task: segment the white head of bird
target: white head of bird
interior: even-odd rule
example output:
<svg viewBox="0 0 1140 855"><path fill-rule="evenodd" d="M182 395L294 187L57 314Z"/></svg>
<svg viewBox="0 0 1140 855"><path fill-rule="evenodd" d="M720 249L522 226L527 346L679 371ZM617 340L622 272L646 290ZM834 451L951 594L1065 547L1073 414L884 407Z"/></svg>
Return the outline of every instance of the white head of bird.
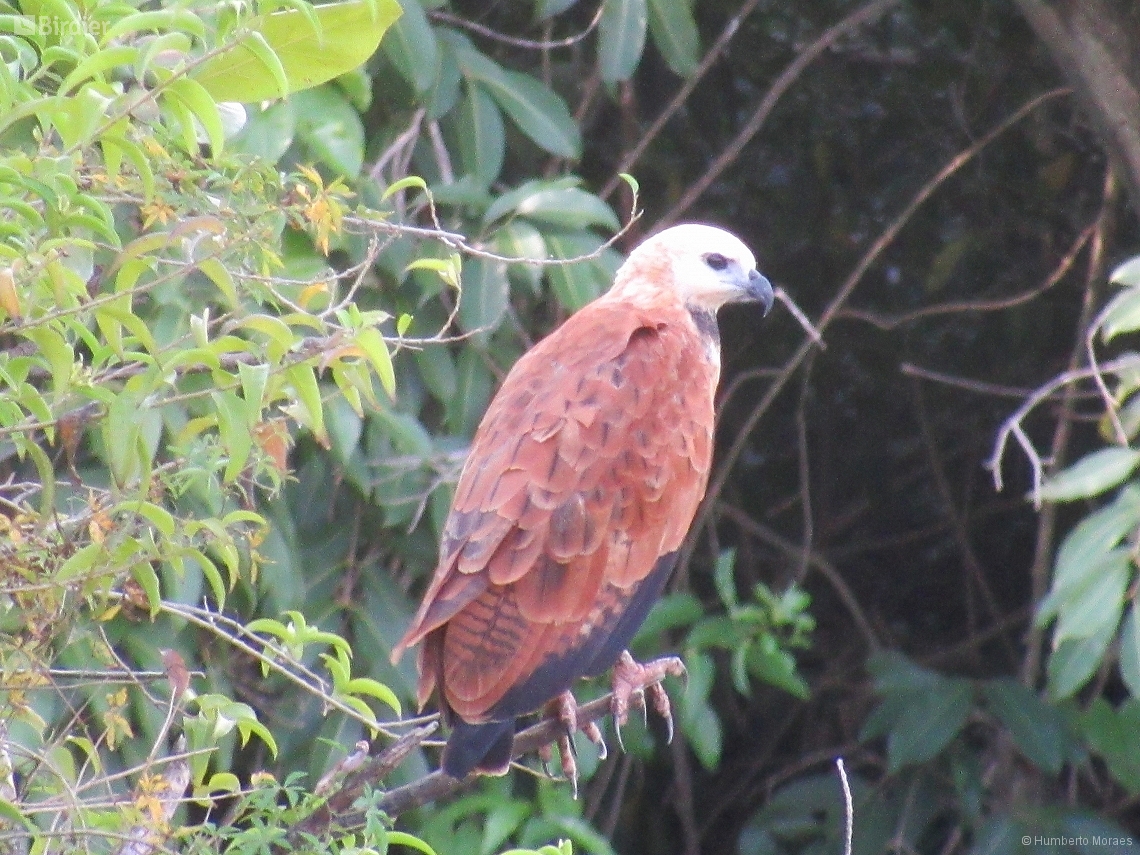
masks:
<svg viewBox="0 0 1140 855"><path fill-rule="evenodd" d="M704 224L683 224L668 228L650 237L633 250L617 274L614 286L609 293L616 298L638 301L662 297L661 289L668 289L691 310L714 312L727 302L760 301L766 314L775 298L768 279L758 272L753 254L739 238L724 229Z"/></svg>

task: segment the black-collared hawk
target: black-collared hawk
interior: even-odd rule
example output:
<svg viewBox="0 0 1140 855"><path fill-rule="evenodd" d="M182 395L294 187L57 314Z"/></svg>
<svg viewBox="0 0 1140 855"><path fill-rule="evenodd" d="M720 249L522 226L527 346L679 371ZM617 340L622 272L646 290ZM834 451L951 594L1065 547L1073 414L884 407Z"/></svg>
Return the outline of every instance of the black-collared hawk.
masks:
<svg viewBox="0 0 1140 855"><path fill-rule="evenodd" d="M721 364L716 310L726 302L761 301L766 314L773 301L773 287L756 269L752 252L734 235L709 225L689 224L672 227L639 244L618 271L612 289L577 312L517 361L494 397L474 437L445 526L436 570L409 629L392 653L394 663L408 646L420 643L418 697L421 707L437 689L441 713L452 729L443 756L443 771L459 779L474 770L503 773L511 760L516 718L536 711L567 692L577 678L604 673L619 661L637 667L623 651L664 587L707 485L713 448L714 396Z"/></svg>

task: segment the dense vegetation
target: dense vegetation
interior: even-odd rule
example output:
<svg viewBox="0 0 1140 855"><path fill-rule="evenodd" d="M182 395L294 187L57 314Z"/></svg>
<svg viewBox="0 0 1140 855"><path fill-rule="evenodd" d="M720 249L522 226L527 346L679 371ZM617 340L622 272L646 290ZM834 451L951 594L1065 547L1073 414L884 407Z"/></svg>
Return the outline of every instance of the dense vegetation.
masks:
<svg viewBox="0 0 1140 855"><path fill-rule="evenodd" d="M1140 832L1140 643L1136 546L1140 522L1140 385L1133 345L1140 325L1137 200L1126 171L1112 173L1097 99L1062 76L1032 1L789 3L772 0L536 0L532 3L359 0L337 4L0 0L0 852L381 852L394 845L444 854L544 847L546 852L840 852L844 806L833 759L844 756L854 792L855 853L1134 852ZM437 802L413 788L437 762L430 719L413 717L414 662L387 663L434 561L436 540L469 439L499 378L533 341L606 287L623 251L647 231L680 219L716 220L742 235L789 298L760 327L746 311L725 310L718 467L677 576L635 643L638 654L680 650L691 675L676 686L679 739L633 722L604 763L581 741L582 796L530 766ZM1140 55L1134 9L1096 0L1118 56Z"/></svg>

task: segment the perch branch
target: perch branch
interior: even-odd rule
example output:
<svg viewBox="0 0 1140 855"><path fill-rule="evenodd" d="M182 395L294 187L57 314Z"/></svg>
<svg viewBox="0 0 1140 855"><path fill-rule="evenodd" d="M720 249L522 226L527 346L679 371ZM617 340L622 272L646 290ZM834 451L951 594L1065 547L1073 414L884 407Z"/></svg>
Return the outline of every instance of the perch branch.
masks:
<svg viewBox="0 0 1140 855"><path fill-rule="evenodd" d="M352 809L352 805L368 786L380 786L382 778L388 774L417 746L435 730L435 723L408 733L369 763L349 773L329 798L325 807L302 822L290 833L289 840L296 841L306 834L323 834L333 827L347 831L362 826L365 820L364 812ZM413 782L386 792L376 803L377 809L394 818L408 811L458 793L479 778L475 773L460 781L438 770ZM564 732L563 724L555 719L543 719L515 736L512 759L535 752L540 747L554 743ZM600 720L611 711L612 693L578 707L577 719L580 726Z"/></svg>

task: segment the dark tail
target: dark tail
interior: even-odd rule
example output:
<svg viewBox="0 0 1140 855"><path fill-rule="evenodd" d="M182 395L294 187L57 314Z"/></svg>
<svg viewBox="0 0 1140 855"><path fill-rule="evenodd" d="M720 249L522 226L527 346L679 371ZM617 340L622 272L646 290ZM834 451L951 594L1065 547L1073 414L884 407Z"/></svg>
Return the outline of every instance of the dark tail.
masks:
<svg viewBox="0 0 1140 855"><path fill-rule="evenodd" d="M470 724L456 719L443 753L442 766L443 771L454 778L463 779L475 769L488 774L505 774L511 759L516 722L512 719L481 724Z"/></svg>

